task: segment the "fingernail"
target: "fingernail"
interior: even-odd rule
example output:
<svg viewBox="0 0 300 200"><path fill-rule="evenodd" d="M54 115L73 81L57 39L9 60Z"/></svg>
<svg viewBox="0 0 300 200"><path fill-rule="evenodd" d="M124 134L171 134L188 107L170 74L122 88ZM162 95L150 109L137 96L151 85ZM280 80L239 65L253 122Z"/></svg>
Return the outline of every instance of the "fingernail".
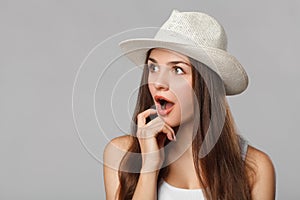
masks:
<svg viewBox="0 0 300 200"><path fill-rule="evenodd" d="M173 134L173 140L176 141L176 136L177 135Z"/></svg>

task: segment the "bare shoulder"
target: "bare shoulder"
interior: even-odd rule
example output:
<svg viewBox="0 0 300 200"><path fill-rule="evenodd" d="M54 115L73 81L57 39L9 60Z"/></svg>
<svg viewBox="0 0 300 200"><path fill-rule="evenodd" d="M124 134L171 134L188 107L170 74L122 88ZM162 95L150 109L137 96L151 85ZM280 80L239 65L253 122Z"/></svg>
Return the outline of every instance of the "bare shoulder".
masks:
<svg viewBox="0 0 300 200"><path fill-rule="evenodd" d="M129 135L123 135L112 139L108 144L113 145L123 150L128 150L128 149L132 142L133 138L133 136Z"/></svg>
<svg viewBox="0 0 300 200"><path fill-rule="evenodd" d="M131 145L133 140L133 136L129 135L124 135L112 139L106 146L104 150L104 159L105 163L104 164L113 168L116 169L118 168L118 165L122 158L126 153Z"/></svg>
<svg viewBox="0 0 300 200"><path fill-rule="evenodd" d="M275 168L272 161L271 157L266 153L261 150L258 149L250 145L249 144L246 158L246 162L251 160L255 163L257 170L259 170L258 172L262 170L275 171Z"/></svg>
<svg viewBox="0 0 300 200"><path fill-rule="evenodd" d="M103 169L104 181L106 197L107 200L114 200L118 198L119 179L118 174L119 165L122 159L128 150L133 140L133 137L129 135L123 135L125 136L120 136L112 139L105 147L103 154Z"/></svg>
<svg viewBox="0 0 300 200"><path fill-rule="evenodd" d="M269 155L261 150L253 146L249 145L248 144L247 158L251 158L258 162L260 163L258 164L265 164L269 165L272 164L272 161Z"/></svg>
<svg viewBox="0 0 300 200"><path fill-rule="evenodd" d="M254 173L250 175L251 190L252 199L268 199L272 200L275 199L276 187L276 180L275 167L270 156L266 153L250 145L249 144L246 159L246 163L247 161L249 165L253 167L255 173Z"/></svg>

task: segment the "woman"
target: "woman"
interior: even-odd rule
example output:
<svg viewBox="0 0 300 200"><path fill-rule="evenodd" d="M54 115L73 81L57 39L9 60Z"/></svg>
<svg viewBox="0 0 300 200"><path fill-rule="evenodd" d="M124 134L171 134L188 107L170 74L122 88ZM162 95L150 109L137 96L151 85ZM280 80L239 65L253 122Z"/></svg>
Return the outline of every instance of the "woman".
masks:
<svg viewBox="0 0 300 200"><path fill-rule="evenodd" d="M106 146L104 154L104 179L107 199L160 199L164 200L173 199L203 199L242 200L246 199L269 200L275 199L275 171L271 160L267 154L249 145L243 137L237 133L225 95L234 95L239 94L245 90L248 84L248 76L238 61L226 51L227 41L224 29L215 19L208 15L198 12L181 12L174 10L169 18L160 29L154 39L133 39L121 42L120 46L129 58L138 65L143 64L143 73L133 120L132 134L115 138Z"/></svg>

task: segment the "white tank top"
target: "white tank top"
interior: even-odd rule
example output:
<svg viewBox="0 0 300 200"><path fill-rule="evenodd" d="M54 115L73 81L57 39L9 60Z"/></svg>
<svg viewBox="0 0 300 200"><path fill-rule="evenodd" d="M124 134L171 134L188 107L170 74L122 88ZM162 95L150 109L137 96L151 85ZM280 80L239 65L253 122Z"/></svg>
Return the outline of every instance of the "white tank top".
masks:
<svg viewBox="0 0 300 200"><path fill-rule="evenodd" d="M178 188L173 186L169 184L165 181L163 180L158 190L158 200L181 200L185 199L192 200L204 200L204 196L202 190L203 189L188 189Z"/></svg>
<svg viewBox="0 0 300 200"><path fill-rule="evenodd" d="M202 189L188 189L178 188L171 185L166 182L166 181L162 179L162 182L158 189L158 200L180 200L184 199L193 200L204 200L204 196L203 191ZM246 155L248 146L248 141L243 138L243 136L239 135L240 136L240 140L241 154L243 160L245 160Z"/></svg>

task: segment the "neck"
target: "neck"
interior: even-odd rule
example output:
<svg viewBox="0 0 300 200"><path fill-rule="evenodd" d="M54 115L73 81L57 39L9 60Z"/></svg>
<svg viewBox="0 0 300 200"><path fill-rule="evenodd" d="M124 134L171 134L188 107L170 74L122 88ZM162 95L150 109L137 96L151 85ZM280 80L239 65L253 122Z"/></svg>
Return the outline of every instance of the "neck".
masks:
<svg viewBox="0 0 300 200"><path fill-rule="evenodd" d="M187 124L181 125L176 135L178 141L170 143L170 147L166 147L166 155L167 155L166 159L169 170L168 176L166 177L166 181L175 186L181 188L192 189L201 188L201 187L197 178L197 174L194 166L192 149L193 133L193 123L189 123Z"/></svg>
<svg viewBox="0 0 300 200"><path fill-rule="evenodd" d="M165 148L166 153L167 157L167 162L170 164L177 160L178 159L188 158L192 160L192 148L193 134L194 136L193 132L193 120L192 120L180 125L180 126L176 133L176 142L172 142L168 144Z"/></svg>

